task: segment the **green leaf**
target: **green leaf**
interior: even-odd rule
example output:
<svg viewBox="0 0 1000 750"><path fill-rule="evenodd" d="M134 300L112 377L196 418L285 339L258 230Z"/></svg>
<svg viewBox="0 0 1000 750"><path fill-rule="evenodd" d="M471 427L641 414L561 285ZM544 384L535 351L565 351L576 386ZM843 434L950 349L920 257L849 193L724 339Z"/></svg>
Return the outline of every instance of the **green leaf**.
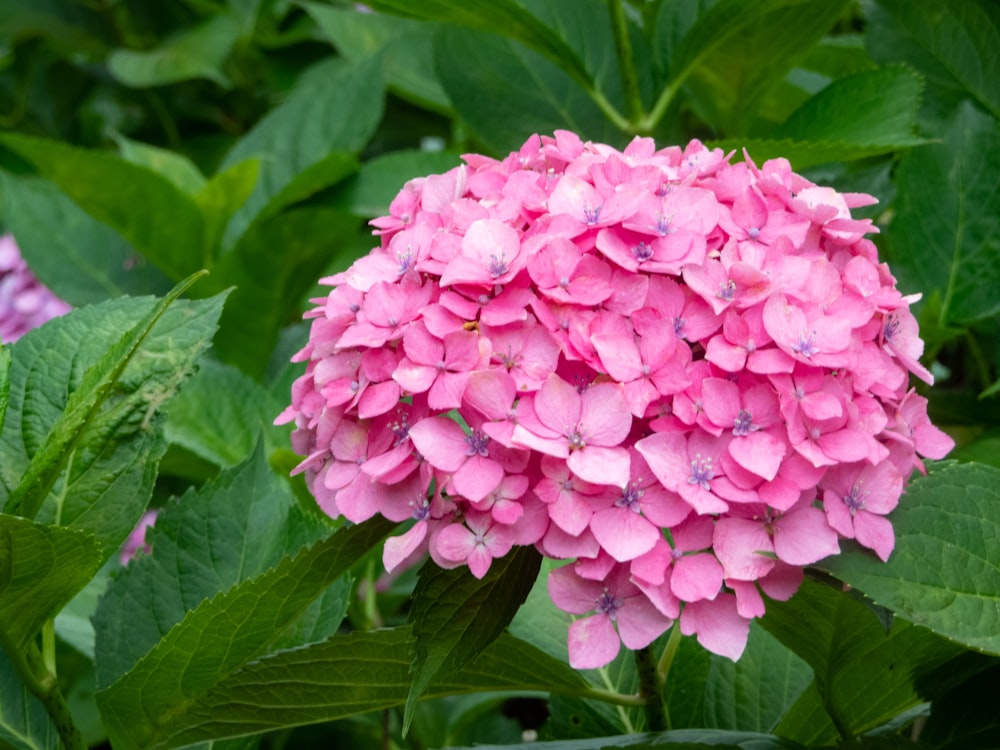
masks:
<svg viewBox="0 0 1000 750"><path fill-rule="evenodd" d="M96 695L113 745L126 749L177 745L165 743L191 712L197 712L203 696L252 661L268 653L283 634L333 582L343 575L354 561L381 540L393 525L381 519L374 519L362 525L342 530L276 565L269 570L205 601L188 613L127 672L110 685L103 684L99 672L99 685L105 685ZM98 654L104 654L99 641Z"/></svg>
<svg viewBox="0 0 1000 750"><path fill-rule="evenodd" d="M928 293L938 289L942 296L940 319L941 325L968 323L1000 314L1000 299L994 291L1000 283L1000 195L995 177L1000 167L1000 130L995 119L983 114L967 104L962 106L945 132L943 142L914 150L905 156L898 168L896 210L887 238L890 261L903 289Z"/></svg>
<svg viewBox="0 0 1000 750"><path fill-rule="evenodd" d="M91 534L71 529L41 525L24 518L0 514L0 621L17 648L24 648L44 622L54 616L95 574L101 563L101 551Z"/></svg>
<svg viewBox="0 0 1000 750"><path fill-rule="evenodd" d="M200 275L184 281L154 306L146 316L123 334L84 374L79 384L67 398L64 410L36 452L7 499L5 511L33 518L56 482L77 446L81 444L84 432L95 419L148 335L167 309ZM147 408L155 405L148 403Z"/></svg>
<svg viewBox="0 0 1000 750"><path fill-rule="evenodd" d="M8 745L18 750L58 750L61 746L58 734L42 704L29 692L17 675L4 650L0 648L0 747Z"/></svg>
<svg viewBox="0 0 1000 750"><path fill-rule="evenodd" d="M0 434L2 434L6 412L9 401L10 384L9 379L9 371L11 360L11 356L9 348L0 341Z"/></svg>
<svg viewBox="0 0 1000 750"><path fill-rule="evenodd" d="M125 298L78 310L24 336L13 348L10 407L0 442L0 501L5 501L8 511L28 500L28 509L44 500L37 521L92 531L101 547L103 560L110 556L127 536L147 505L164 445L159 428L158 409L173 396L213 334L223 301L222 296L201 302L177 302L163 313L164 301Z"/></svg>
<svg viewBox="0 0 1000 750"><path fill-rule="evenodd" d="M89 215L48 180L35 177L16 177L0 172L0 193L3 199L3 216L7 227L17 238L20 251L32 270L56 295L75 306L92 304L123 295L165 294L171 288L170 281L144 258L140 256L114 231Z"/></svg>
<svg viewBox="0 0 1000 750"><path fill-rule="evenodd" d="M373 9L406 17L454 24L475 31L497 32L521 43L564 71L569 78L588 89L592 84L591 76L577 52L579 48L568 43L564 36L543 23L513 0L471 0L461 3L455 3L448 0L427 0L417 4L403 0L375 0L368 5ZM585 11L580 17L586 19Z"/></svg>
<svg viewBox="0 0 1000 750"><path fill-rule="evenodd" d="M55 617L55 628L57 636L93 662L95 651L95 632L92 618L96 611L99 599L105 592L109 583L112 569L117 570L121 563L113 556L98 572Z"/></svg>
<svg viewBox="0 0 1000 750"><path fill-rule="evenodd" d="M494 560L483 579L476 579L465 566L445 571L432 563L425 564L420 573L411 610L414 640L413 681L407 697L403 723L405 728L409 725L416 702L433 682L455 672L484 650L507 627L534 584L540 567L541 557L533 548L519 547L502 558Z"/></svg>
<svg viewBox="0 0 1000 750"><path fill-rule="evenodd" d="M396 94L418 105L447 114L452 107L434 71L433 59L432 32L437 26L412 20L378 14L366 13L314 3L302 3L325 36L346 59L355 61L378 54L382 56L384 73L387 85Z"/></svg>
<svg viewBox="0 0 1000 750"><path fill-rule="evenodd" d="M704 686L704 722L702 726L723 729L764 732L772 730L782 715L795 701L812 680L812 671L805 662L754 622L746 649L738 663L713 655ZM676 674L672 668L670 678Z"/></svg>
<svg viewBox="0 0 1000 750"><path fill-rule="evenodd" d="M761 625L812 667L822 706L841 734L854 736L880 726L923 700L915 685L920 676L958 657L964 650L925 629L897 618L888 633L873 610L854 597L828 586L807 580L789 602L769 602ZM825 722L804 695L782 719L779 729L784 736L789 736L782 727L788 722L796 722L810 733L809 737L793 736L798 741L812 741ZM807 722L796 719L793 714L809 709L811 719Z"/></svg>
<svg viewBox="0 0 1000 750"><path fill-rule="evenodd" d="M266 573L305 545L315 543L328 529L314 518L303 513L292 496L288 483L269 469L261 444L254 454L240 465L224 472L198 490L192 489L160 511L154 526L146 534L154 554L137 558L118 574L101 600L94 622L97 633L97 675L99 686L108 686L121 677L161 640L187 613L218 594Z"/></svg>
<svg viewBox="0 0 1000 750"><path fill-rule="evenodd" d="M802 745L774 735L716 730L697 729L693 730L677 730L658 733L629 734L620 736L564 741L536 742L515 747L534 750L611 750L615 748L630 748L634 750L646 750L650 748L662 748L672 750L704 750L709 747L721 750L804 750ZM476 745L475 750L510 750L511 745ZM450 750L473 750L472 748L453 748Z"/></svg>
<svg viewBox="0 0 1000 750"><path fill-rule="evenodd" d="M273 438L282 433L271 425L284 406L274 395L237 369L206 357L200 362L198 371L165 410L167 417L164 434L169 442L183 447L198 456L220 467L233 466L248 458L262 430Z"/></svg>
<svg viewBox="0 0 1000 750"><path fill-rule="evenodd" d="M445 172L462 162L457 154L446 152L429 152L413 150L400 150L376 157L366 162L352 179L346 181L336 193L333 200L335 205L363 217L376 217L388 214L391 202L403 188L406 181L418 177Z"/></svg>
<svg viewBox="0 0 1000 750"><path fill-rule="evenodd" d="M337 60L320 63L307 71L284 103L271 111L228 153L222 165L223 169L252 157L260 159L260 178L248 200L236 213L225 232L226 247L233 245L255 218L274 214L290 200L297 200L324 186L319 178L340 180L349 172L350 163L336 160L318 168L294 187L296 178L335 153L348 154L360 151L374 132L381 118L383 109L383 86L379 59L371 58L348 64Z"/></svg>
<svg viewBox="0 0 1000 750"><path fill-rule="evenodd" d="M752 14L745 15L742 7L725 22L739 25L739 43L721 45L697 63L687 81L687 90L690 100L703 119L717 130L732 135L745 134L764 97L835 23L850 6L849 0L798 0L794 2L768 3ZM682 41L681 65L685 54L691 55ZM717 5L704 17L717 17ZM698 36L701 30L696 26L691 33ZM723 2L719 5L735 5Z"/></svg>
<svg viewBox="0 0 1000 750"><path fill-rule="evenodd" d="M925 141L914 134L915 119L920 100L922 80L907 68L892 67L857 73L835 81L807 101L776 129L775 137L806 141L842 143L866 146L880 146L888 150L917 145Z"/></svg>
<svg viewBox="0 0 1000 750"><path fill-rule="evenodd" d="M1000 616L1000 559L996 554L996 541L1000 536L1000 469L976 464L952 464L935 469L925 478L917 479L908 486L904 502L892 513L896 536L896 548L888 563L882 564L856 549L821 563L826 570L864 592L877 603L945 637L987 653L1000 654L1000 630L995 626Z"/></svg>
<svg viewBox="0 0 1000 750"><path fill-rule="evenodd" d="M203 267L203 224L200 212L193 200L165 178L149 169L125 161L109 153L76 148L60 142L7 133L0 135L0 143L30 162L89 214L118 232L151 262L176 282Z"/></svg>
<svg viewBox="0 0 1000 750"><path fill-rule="evenodd" d="M108 72L121 83L132 88L146 88L200 78L208 79L227 89L231 84L220 68L230 53L240 33L239 23L229 15L219 14L200 25L180 32L165 40L159 47L146 51L119 49L112 52L107 59Z"/></svg>
<svg viewBox="0 0 1000 750"><path fill-rule="evenodd" d="M996 117L1000 117L1000 64L996 52L1000 47L1000 11L995 3L978 0L953 0L943 3L932 0L874 0L875 8L867 13L873 25L873 33L869 35L871 55L876 59L882 60L902 58L929 77L935 84L960 91Z"/></svg>
<svg viewBox="0 0 1000 750"><path fill-rule="evenodd" d="M412 632L406 627L336 636L322 643L270 655L246 665L203 695L181 716L166 720L158 739L141 747L170 748L197 741L323 722L402 705L405 701L410 683L409 660ZM428 697L492 690L559 690L569 692L585 690L587 685L572 669L510 636L502 635L460 671L428 688Z"/></svg>
<svg viewBox="0 0 1000 750"><path fill-rule="evenodd" d="M127 161L147 168L164 177L182 191L190 195L195 195L205 187L207 180L195 164L185 156L179 153L129 139L118 133L113 135L118 144L121 157Z"/></svg>
<svg viewBox="0 0 1000 750"><path fill-rule="evenodd" d="M513 41L491 33L444 27L437 34L435 40L436 65L440 79L459 116L474 130L477 137L495 153L504 154L519 148L531 133L550 133L557 129L570 129L586 139L613 143L623 137L584 89L575 83L565 72L545 58Z"/></svg>
<svg viewBox="0 0 1000 750"><path fill-rule="evenodd" d="M236 211L244 204L251 194L257 182L260 170L260 162L256 159L249 159L232 165L212 177L194 197L196 202L202 213L205 223L204 246L210 254L213 262L218 258L223 234L226 226Z"/></svg>
<svg viewBox="0 0 1000 750"><path fill-rule="evenodd" d="M950 750L975 750L979 748L994 747L1000 744L1000 714L995 709L995 687L1000 679L1000 665L995 665L989 670L977 675L933 704L931 715L921 731L921 742L932 748L946 748Z"/></svg>
<svg viewBox="0 0 1000 750"><path fill-rule="evenodd" d="M219 357L255 377L262 375L282 328L296 316L304 297L339 250L356 235L357 219L348 214L323 208L303 208L286 212L269 220L256 223L242 236L234 249L222 257L202 290L206 295L232 286L236 287L223 313L219 334L215 340L215 350Z"/></svg>

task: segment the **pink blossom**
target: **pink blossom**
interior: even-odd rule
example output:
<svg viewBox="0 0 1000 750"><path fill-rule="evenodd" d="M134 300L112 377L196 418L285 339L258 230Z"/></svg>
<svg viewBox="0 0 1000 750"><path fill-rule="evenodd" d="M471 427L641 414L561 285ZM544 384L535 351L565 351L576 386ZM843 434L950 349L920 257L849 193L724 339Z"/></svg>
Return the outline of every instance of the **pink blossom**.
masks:
<svg viewBox="0 0 1000 750"><path fill-rule="evenodd" d="M72 308L38 281L26 264L12 235L2 235L0 239L0 343L12 343L29 331L56 317L63 315Z"/></svg>

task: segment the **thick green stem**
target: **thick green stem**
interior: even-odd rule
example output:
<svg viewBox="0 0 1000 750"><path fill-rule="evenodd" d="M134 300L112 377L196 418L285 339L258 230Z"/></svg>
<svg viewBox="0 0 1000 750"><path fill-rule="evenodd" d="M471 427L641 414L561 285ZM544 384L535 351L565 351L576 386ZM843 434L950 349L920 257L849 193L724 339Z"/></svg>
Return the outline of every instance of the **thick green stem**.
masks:
<svg viewBox="0 0 1000 750"><path fill-rule="evenodd" d="M647 646L634 652L639 679L639 695L644 703L649 731L664 731L668 728L662 698L662 684L659 678L651 646Z"/></svg>
<svg viewBox="0 0 1000 750"><path fill-rule="evenodd" d="M60 737L65 750L86 750L87 746L73 720L65 699L60 690L55 675L46 669L40 651L33 642L24 649L18 648L9 634L4 628L0 626L0 643L16 673L27 688L42 704L48 714Z"/></svg>
<svg viewBox="0 0 1000 750"><path fill-rule="evenodd" d="M635 65L629 32L622 0L609 0L609 10L616 54L623 90L627 115L635 127L640 123L644 115L637 73Z"/></svg>

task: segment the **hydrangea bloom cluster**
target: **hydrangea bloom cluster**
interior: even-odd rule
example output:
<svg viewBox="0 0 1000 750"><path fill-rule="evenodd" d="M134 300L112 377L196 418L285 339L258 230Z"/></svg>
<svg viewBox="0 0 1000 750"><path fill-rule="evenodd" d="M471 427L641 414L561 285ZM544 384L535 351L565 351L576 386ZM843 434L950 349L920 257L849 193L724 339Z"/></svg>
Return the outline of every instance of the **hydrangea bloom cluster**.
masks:
<svg viewBox="0 0 1000 750"><path fill-rule="evenodd" d="M764 614L763 594L785 600L797 590L805 566L838 552L840 538L855 539L885 560L895 544L889 514L921 457L941 458L953 442L927 420L926 401L908 387L909 372L930 383L910 305L865 235L878 230L869 221L851 218L850 209L875 200L815 185L793 172L786 160L730 162L730 156L697 143L658 150L651 139L637 138L623 151L558 131L554 137L534 137L502 161L474 154L448 173L409 181L392 203L390 215L373 221L381 246L325 282L335 288L311 312L311 339L296 359L308 363L279 422L294 421L293 446L306 457L299 467L324 512L359 523L376 514L414 525L385 544L384 562L389 571L426 551L442 567L465 565L479 578L515 545L533 545L545 556L569 561L547 579L552 601L576 617L569 630L570 663L579 669L603 666L625 647L644 648L674 623L713 652L737 659L744 648L751 619Z"/></svg>
<svg viewBox="0 0 1000 750"><path fill-rule="evenodd" d="M2 235L0 239L0 341L7 344L15 341L30 330L39 326L51 319L64 314L71 309L67 303L57 297L36 279L27 266L12 235Z"/></svg>

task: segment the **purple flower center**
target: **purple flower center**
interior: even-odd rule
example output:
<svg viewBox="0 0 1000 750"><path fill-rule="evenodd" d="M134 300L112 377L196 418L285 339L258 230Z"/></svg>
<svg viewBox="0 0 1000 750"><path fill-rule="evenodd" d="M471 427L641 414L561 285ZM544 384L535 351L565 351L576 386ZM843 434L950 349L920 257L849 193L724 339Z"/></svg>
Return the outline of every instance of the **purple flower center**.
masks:
<svg viewBox="0 0 1000 750"><path fill-rule="evenodd" d="M689 484L698 485L705 490L710 490L709 481L714 478L713 462L711 457L702 457L699 452L690 463L691 473L687 481Z"/></svg>
<svg viewBox="0 0 1000 750"><path fill-rule="evenodd" d="M620 599L615 598L606 588L602 595L597 598L596 603L597 603L596 612L602 614L608 615L613 622L616 618L616 612L623 606L624 602Z"/></svg>
<svg viewBox="0 0 1000 750"><path fill-rule="evenodd" d="M615 502L615 506L621 508L627 508L636 513L641 513L639 502L645 491L634 481L628 483L622 491L621 497Z"/></svg>
<svg viewBox="0 0 1000 750"><path fill-rule="evenodd" d="M569 447L571 451L584 449L586 445L586 439L582 432L579 424L572 429L568 431L565 435L569 443Z"/></svg>
<svg viewBox="0 0 1000 750"><path fill-rule="evenodd" d="M478 455L484 457L488 457L488 447L489 437L480 430L474 430L472 433L466 436L466 441L469 446L466 451L466 456L473 456Z"/></svg>
<svg viewBox="0 0 1000 750"><path fill-rule="evenodd" d="M760 428L753 424L752 414L746 409L740 409L734 420L733 434L736 436L745 436L754 431Z"/></svg>
<svg viewBox="0 0 1000 750"><path fill-rule="evenodd" d="M746 232L751 239L755 240L759 237L760 233L760 229L756 227L752 227Z"/></svg>
<svg viewBox="0 0 1000 750"><path fill-rule="evenodd" d="M411 515L413 519L419 522L427 519L430 514L430 505L426 498L421 498L418 500L409 502L409 504L412 509Z"/></svg>
<svg viewBox="0 0 1000 750"><path fill-rule="evenodd" d="M408 422L408 414L400 409L397 413L398 417L396 421L390 424L389 426L395 438L394 446L398 446L408 438L408 433L410 426Z"/></svg>
<svg viewBox="0 0 1000 750"><path fill-rule="evenodd" d="M638 263L642 263L649 260L653 255L653 250L651 246L644 242L640 242L632 248L632 254Z"/></svg>
<svg viewBox="0 0 1000 750"><path fill-rule="evenodd" d="M720 285L718 293L718 297L726 301L732 301L735 295L736 287L735 281L729 279Z"/></svg>
<svg viewBox="0 0 1000 750"><path fill-rule="evenodd" d="M861 482L857 482L852 487L850 491L844 498L844 502L853 517L859 511L864 509L865 503L864 498L868 495L868 491L862 491L861 486Z"/></svg>
<svg viewBox="0 0 1000 750"><path fill-rule="evenodd" d="M509 270L509 266L503 255L491 255L488 268L491 278L495 279L504 274Z"/></svg>
<svg viewBox="0 0 1000 750"><path fill-rule="evenodd" d="M818 351L815 345L815 340L816 332L812 331L807 336L805 331L800 334L799 341L791 348L796 352L807 358L810 357Z"/></svg>
<svg viewBox="0 0 1000 750"><path fill-rule="evenodd" d="M399 268L399 274L402 275L404 274L413 267L414 255L412 247L408 245L404 251L397 252L397 256L396 257Z"/></svg>
<svg viewBox="0 0 1000 750"><path fill-rule="evenodd" d="M603 206L590 207L585 205L584 212L585 223L589 226L593 226L598 223L602 207Z"/></svg>
<svg viewBox="0 0 1000 750"><path fill-rule="evenodd" d="M894 315L890 315L886 320L884 328L884 336L886 340L890 342L894 338L900 327L900 322L898 317Z"/></svg>
<svg viewBox="0 0 1000 750"><path fill-rule="evenodd" d="M684 329L686 325L686 320L682 318L678 317L674 317L673 322L673 326L675 334L678 338L684 339L686 336Z"/></svg>
<svg viewBox="0 0 1000 750"><path fill-rule="evenodd" d="M671 217L667 217L658 212L656 221L655 230L660 236L665 236L673 232Z"/></svg>

